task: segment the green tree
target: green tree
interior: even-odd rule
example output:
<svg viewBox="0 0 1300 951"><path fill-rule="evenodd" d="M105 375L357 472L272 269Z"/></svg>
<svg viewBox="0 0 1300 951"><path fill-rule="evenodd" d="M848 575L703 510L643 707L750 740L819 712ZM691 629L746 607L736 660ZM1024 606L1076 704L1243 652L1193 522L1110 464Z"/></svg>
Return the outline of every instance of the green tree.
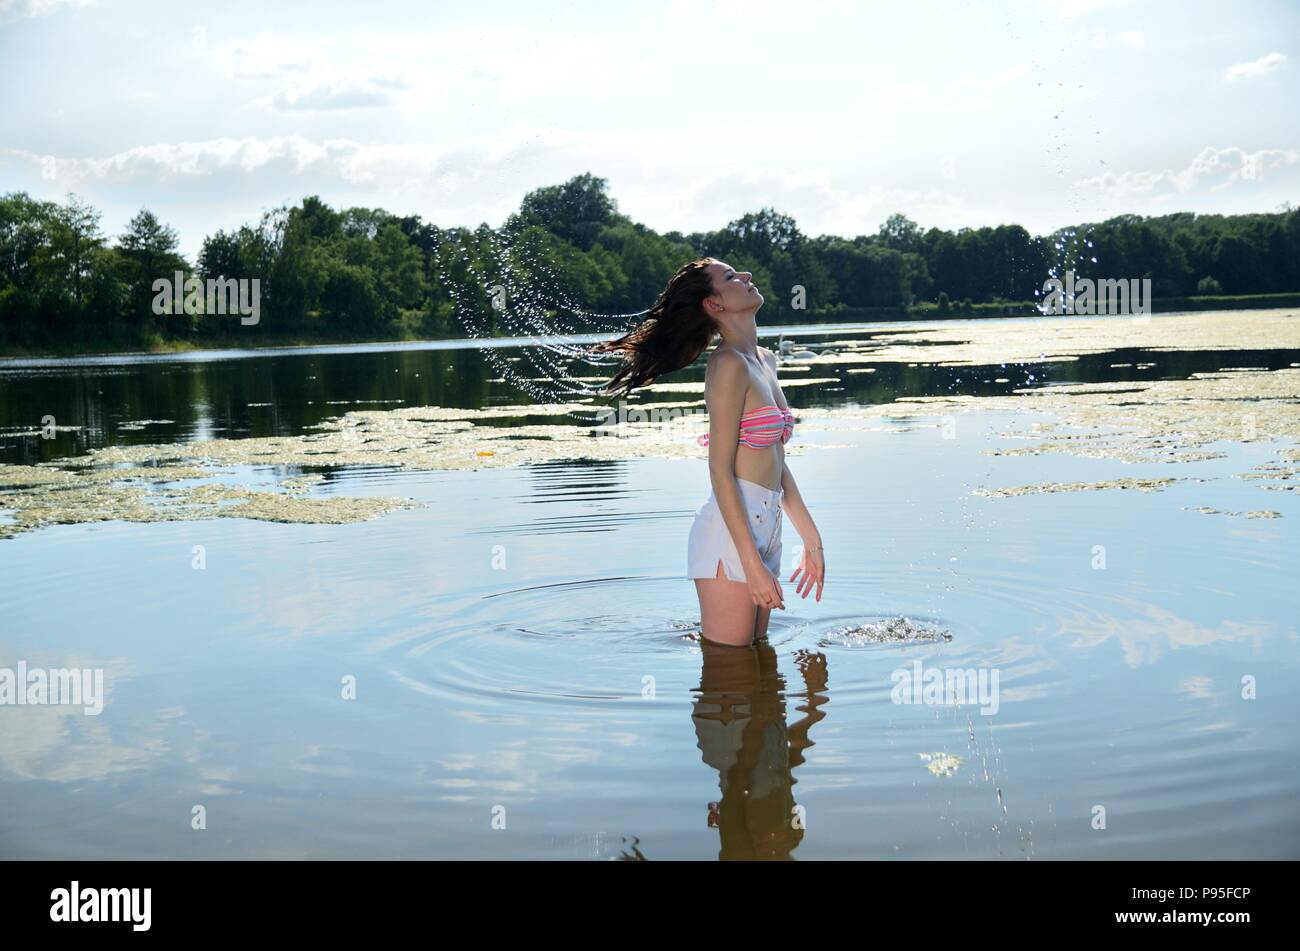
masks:
<svg viewBox="0 0 1300 951"><path fill-rule="evenodd" d="M239 278L245 276L245 265L243 260L240 233L219 230L204 240L198 259L199 273L205 278Z"/></svg>
<svg viewBox="0 0 1300 951"><path fill-rule="evenodd" d="M731 222L723 229L722 237L734 250L762 262L769 262L775 250L791 251L803 238L793 218L769 208L765 208L756 213L747 214Z"/></svg>
<svg viewBox="0 0 1300 951"><path fill-rule="evenodd" d="M90 261L95 252L104 246L104 239L99 226L101 215L97 210L81 201L76 195L69 193L66 206L55 206L48 224L50 258L67 282L74 302L79 306L82 299L82 284L88 272Z"/></svg>
<svg viewBox="0 0 1300 951"><path fill-rule="evenodd" d="M617 214L617 205L606 193L607 181L587 173L575 177L560 186L549 186L529 192L523 200L519 212L509 218L504 229L510 235L532 226L539 226L583 251L590 250L601 229L613 223Z"/></svg>
<svg viewBox="0 0 1300 951"><path fill-rule="evenodd" d="M152 304L155 296L152 284L162 278L174 283L176 273L188 271L187 262L178 254L179 236L174 229L161 223L153 213L143 208L130 221L117 243L117 251L120 258L122 279L125 286L126 324L136 329L153 328Z"/></svg>
<svg viewBox="0 0 1300 951"><path fill-rule="evenodd" d="M922 246L922 234L919 226L903 214L896 213L889 216L878 231L878 239L884 246L900 252L919 252Z"/></svg>

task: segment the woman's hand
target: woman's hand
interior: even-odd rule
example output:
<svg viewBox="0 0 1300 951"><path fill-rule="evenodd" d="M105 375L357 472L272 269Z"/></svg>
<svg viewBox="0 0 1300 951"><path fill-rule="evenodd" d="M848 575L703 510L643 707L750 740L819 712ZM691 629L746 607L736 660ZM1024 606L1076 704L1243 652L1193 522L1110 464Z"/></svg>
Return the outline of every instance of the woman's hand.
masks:
<svg viewBox="0 0 1300 951"><path fill-rule="evenodd" d="M812 590L814 583L817 589L815 600L820 603L824 583L825 573L824 554L820 546L813 549L804 548L799 565L792 574L789 580L793 583L802 571L803 577L798 583L796 591L805 599Z"/></svg>
<svg viewBox="0 0 1300 951"><path fill-rule="evenodd" d="M760 560L745 570L751 599L756 606L769 609L785 609L783 593L780 581Z"/></svg>

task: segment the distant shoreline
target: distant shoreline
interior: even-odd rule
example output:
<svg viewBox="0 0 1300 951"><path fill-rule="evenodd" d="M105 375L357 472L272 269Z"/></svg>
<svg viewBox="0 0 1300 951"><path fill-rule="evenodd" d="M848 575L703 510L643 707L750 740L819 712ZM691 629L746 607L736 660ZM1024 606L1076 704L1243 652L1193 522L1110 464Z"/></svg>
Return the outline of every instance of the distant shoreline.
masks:
<svg viewBox="0 0 1300 951"><path fill-rule="evenodd" d="M242 342L227 335L203 338L162 340L147 348L106 341L83 347L62 346L55 348L13 348L0 352L0 367L11 361L102 356L107 357L157 356L192 353L285 352L316 351L329 348L382 347L397 344L446 348L475 348L487 342L483 338L461 337L431 339L407 337L353 339L295 334L277 338L258 331L249 334L251 339ZM793 335L825 325L843 325L1051 317L1033 312L1034 302L1010 303L977 303L966 307L954 303L945 313L930 302L909 308L844 308L818 312L797 312L799 319L791 321L796 312L779 312L771 323L759 325L760 337L779 332ZM1300 293L1166 298L1152 301L1152 314L1163 315L1192 312L1300 308ZM620 330L560 336L573 343L592 342L616 335ZM489 337L495 346L522 346L537 338L529 337Z"/></svg>

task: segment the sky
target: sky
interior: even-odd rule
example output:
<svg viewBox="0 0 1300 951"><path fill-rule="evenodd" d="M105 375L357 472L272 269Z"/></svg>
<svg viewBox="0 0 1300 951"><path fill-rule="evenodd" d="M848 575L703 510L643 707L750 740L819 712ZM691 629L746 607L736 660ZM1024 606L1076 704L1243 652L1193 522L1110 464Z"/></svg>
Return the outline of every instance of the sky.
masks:
<svg viewBox="0 0 1300 951"><path fill-rule="evenodd" d="M892 212L946 230L1017 222L1035 233L1121 214L1269 212L1300 203L1300 4L1286 0L995 0L659 2L524 2L195 3L118 0L0 0L0 190L63 201L70 191L101 210L104 232L116 236L142 206L179 231L182 251L193 259L207 233L255 222L266 210L316 194L333 207L364 206L420 216L441 227L499 225L529 191L586 173L604 178L620 212L660 232L711 230L766 206L791 216L806 235L874 233Z"/></svg>

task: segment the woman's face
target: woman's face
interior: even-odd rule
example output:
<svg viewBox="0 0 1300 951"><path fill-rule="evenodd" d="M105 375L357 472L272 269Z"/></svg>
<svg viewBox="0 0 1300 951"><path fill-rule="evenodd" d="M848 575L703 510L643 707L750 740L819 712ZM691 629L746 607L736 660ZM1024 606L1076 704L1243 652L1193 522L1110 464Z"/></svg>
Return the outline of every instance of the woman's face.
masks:
<svg viewBox="0 0 1300 951"><path fill-rule="evenodd" d="M764 300L761 294L753 283L751 273L737 271L723 261L709 265L716 296L727 313L757 310Z"/></svg>

